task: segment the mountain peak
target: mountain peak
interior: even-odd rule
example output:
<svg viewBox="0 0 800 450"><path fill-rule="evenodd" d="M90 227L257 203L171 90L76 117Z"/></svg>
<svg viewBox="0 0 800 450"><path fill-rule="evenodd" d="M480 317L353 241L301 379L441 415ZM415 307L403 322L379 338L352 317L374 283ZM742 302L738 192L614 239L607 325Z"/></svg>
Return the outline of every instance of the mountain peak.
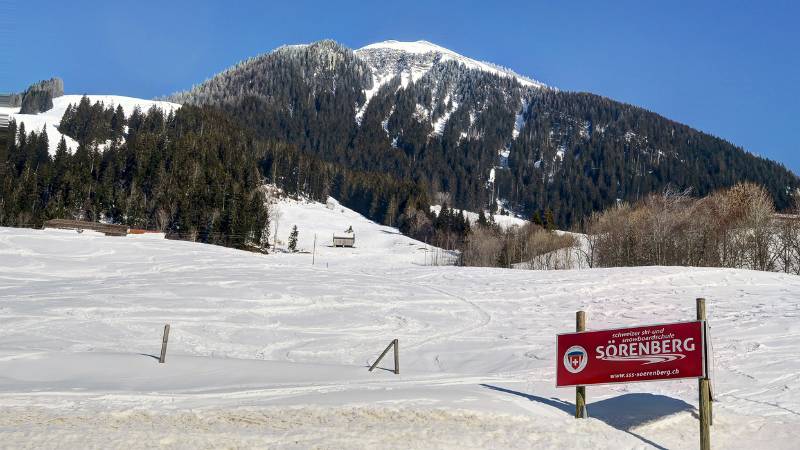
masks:
<svg viewBox="0 0 800 450"><path fill-rule="evenodd" d="M380 42L367 45L354 52L359 55L366 55L377 52L392 52L415 55L421 55L434 54L439 56L441 61L453 60L469 68L486 72L505 77L510 77L515 79L524 86L541 88L547 85L533 79L518 74L510 69L486 62L473 59L460 54L456 52L428 41L422 40L408 42L393 40L388 40Z"/></svg>
<svg viewBox="0 0 800 450"><path fill-rule="evenodd" d="M357 50L357 51L373 49L391 49L403 51L409 53L425 53L432 52L462 56L448 49L425 40L420 40L412 42L408 42L393 40L389 40L380 42L367 45Z"/></svg>

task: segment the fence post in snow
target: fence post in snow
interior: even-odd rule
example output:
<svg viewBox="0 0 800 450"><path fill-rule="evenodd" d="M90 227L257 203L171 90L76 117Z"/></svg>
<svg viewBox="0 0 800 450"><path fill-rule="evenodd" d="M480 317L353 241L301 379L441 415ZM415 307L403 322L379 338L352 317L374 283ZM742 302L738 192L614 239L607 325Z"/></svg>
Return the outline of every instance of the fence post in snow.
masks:
<svg viewBox="0 0 800 450"><path fill-rule="evenodd" d="M391 348L394 346L394 350L395 368L394 373L399 375L399 356L398 343L399 343L398 339L393 339L390 343L385 349L371 366L369 369L370 372L374 370L374 369Z"/></svg>
<svg viewBox="0 0 800 450"><path fill-rule="evenodd" d="M709 410L711 413L709 417L709 421L710 425L713 425L713 405L714 399L713 386L711 385L710 374L708 365L709 359L708 357L709 353L709 341L707 319L705 304L705 298L698 298L698 317L700 317L701 311L703 319L697 319L706 321L706 324L704 328L704 352L703 356L706 367L706 377L709 381Z"/></svg>
<svg viewBox="0 0 800 450"><path fill-rule="evenodd" d="M170 325L166 324L164 328L162 343L161 351L159 361L159 363L165 363L165 360L168 340Z"/></svg>
<svg viewBox="0 0 800 450"><path fill-rule="evenodd" d="M394 354L395 374L399 374L399 340L395 338L393 342L394 346Z"/></svg>
<svg viewBox="0 0 800 450"><path fill-rule="evenodd" d="M576 407L575 418L586 418L586 386L576 386ZM585 311L577 311L576 316L576 331L579 332L585 331L586 327L586 315Z"/></svg>
<svg viewBox="0 0 800 450"><path fill-rule="evenodd" d="M701 450L710 450L710 426L712 422L712 412L710 388L710 381L708 377L708 363L705 327L704 326L703 341L704 354L703 356L706 376L699 379L699 407L700 439L700 446ZM706 310L704 298L696 298L696 316L697 320L706 321Z"/></svg>

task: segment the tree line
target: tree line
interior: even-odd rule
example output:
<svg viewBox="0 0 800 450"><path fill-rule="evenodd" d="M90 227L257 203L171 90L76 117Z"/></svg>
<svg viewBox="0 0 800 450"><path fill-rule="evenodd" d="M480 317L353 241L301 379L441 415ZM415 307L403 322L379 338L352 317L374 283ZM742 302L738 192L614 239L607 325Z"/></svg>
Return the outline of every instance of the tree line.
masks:
<svg viewBox="0 0 800 450"><path fill-rule="evenodd" d="M0 225L40 227L49 218L70 218L118 223L165 232L170 237L242 248L266 250L270 208L264 198L264 184L274 184L287 195L325 202L329 196L376 222L398 227L404 234L441 248L461 252L460 264L505 267L560 268L569 263L553 253L575 245L575 236L552 231L559 226L558 211L548 207L533 210L531 224L502 231L481 208L478 222L470 223L462 212L449 206L452 196L449 192L436 193L442 210L438 215L430 211L431 188L424 177L399 177L389 173L355 169L308 152L285 139L266 139L216 108L185 106L169 114L155 107L145 112L137 109L127 118L122 110L84 99L67 108L59 129L79 143L73 153L62 138L54 155L49 154L50 141L45 130L26 130L23 124L10 123L9 137L0 148ZM619 200L614 207L595 213L582 221L589 239L588 264L594 266L668 264L755 268L762 270L800 271L795 222L787 221L777 228L771 218L775 210L775 199L767 189L746 183L699 199L670 193L650 194L633 204Z"/></svg>
<svg viewBox="0 0 800 450"><path fill-rule="evenodd" d="M79 143L73 154L62 137L53 156L48 154L49 138L45 130L25 130L24 124L11 123L8 143L0 152L0 224L7 226L41 227L44 221L53 218L65 218L126 224L132 227L163 231L171 237L241 248L258 248L262 246L269 215L261 192L262 181L255 158L253 141L239 131L223 116L213 111L190 107L182 108L175 114L167 114L155 107L144 113L137 109L125 121L124 140L113 140L101 151L96 142L118 132L121 121L110 120L116 113L83 99L75 108L68 108L62 129Z"/></svg>
<svg viewBox="0 0 800 450"><path fill-rule="evenodd" d="M800 274L800 216L776 216L772 198L764 188L752 183L740 183L728 189L720 190L701 198L691 197L687 191L667 190L659 194L652 194L636 204L622 203L603 212L593 214L585 224L587 236L585 255L587 263L592 267L605 267L659 265L727 267ZM800 194L795 193L793 212L800 215Z"/></svg>
<svg viewBox="0 0 800 450"><path fill-rule="evenodd" d="M83 97L78 104L67 106L59 130L79 143L74 152L70 152L64 139L59 142L54 156L49 154L49 138L45 129L29 131L12 121L6 142L0 149L0 225L38 227L50 218L67 218L125 224L134 227L162 231L169 237L241 248L267 249L269 214L263 191L265 184L274 184L290 197L303 197L323 202L333 196L352 209L377 222L397 227L421 240L454 248L458 242L453 233L464 233L464 221L450 220L447 214L440 219L430 213L426 187L417 182L376 173L351 170L308 154L283 141L262 139L214 108L185 106L169 114L154 106L145 113L136 108L128 118L120 107L113 108ZM412 222L423 217L423 225L413 229Z"/></svg>

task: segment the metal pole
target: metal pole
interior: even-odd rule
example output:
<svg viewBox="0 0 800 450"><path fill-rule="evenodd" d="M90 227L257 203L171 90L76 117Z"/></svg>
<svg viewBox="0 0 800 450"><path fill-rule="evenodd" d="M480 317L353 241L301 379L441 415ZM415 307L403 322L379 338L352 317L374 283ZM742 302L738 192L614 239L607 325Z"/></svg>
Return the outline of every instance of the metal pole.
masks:
<svg viewBox="0 0 800 450"><path fill-rule="evenodd" d="M700 450L710 450L710 437L711 411L708 371L706 352L703 356L706 376L699 379L699 409L700 441ZM697 320L706 321L706 307L704 298L696 298L696 314ZM704 341L704 350L706 346Z"/></svg>
<svg viewBox="0 0 800 450"><path fill-rule="evenodd" d="M316 246L317 236L315 232L314 237L313 245L312 262L312 267L315 263L315 258Z"/></svg>
<svg viewBox="0 0 800 450"><path fill-rule="evenodd" d="M586 390L585 386L576 386L576 407L575 418L586 418ZM576 331L579 332L585 331L586 327L586 315L585 311L577 311L576 316Z"/></svg>

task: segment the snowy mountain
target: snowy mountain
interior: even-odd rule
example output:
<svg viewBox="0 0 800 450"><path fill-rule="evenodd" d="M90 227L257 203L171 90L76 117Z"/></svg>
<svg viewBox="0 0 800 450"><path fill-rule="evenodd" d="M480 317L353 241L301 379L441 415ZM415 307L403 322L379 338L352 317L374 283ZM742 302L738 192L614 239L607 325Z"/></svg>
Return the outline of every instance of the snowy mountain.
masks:
<svg viewBox="0 0 800 450"><path fill-rule="evenodd" d="M466 70L472 70L512 79L524 87L537 88L547 87L542 83L520 75L507 68L500 67L490 63L472 59L427 41L405 42L390 40L365 46L353 52L360 58L369 64L372 69L372 86L365 90L366 101L355 114L359 121L367 105L375 93L384 85L396 77L400 79L400 86L405 89L410 82L418 82L436 66L452 62ZM458 107L460 99L453 95L454 88L446 92L440 91L436 93L448 110L432 123L434 133L440 135L454 109ZM430 118L431 110L418 114L419 119ZM421 110L425 110L425 105L421 105Z"/></svg>
<svg viewBox="0 0 800 450"><path fill-rule="evenodd" d="M574 329L575 310L587 310L589 330L694 319L694 297L708 298L714 399L713 444L720 448L794 448L800 401L791 393L798 389L797 306L800 301L800 277L733 269L661 267L601 269L578 271L537 271L424 266L430 247L366 219L334 201L323 203L283 200L278 203L278 235L284 242L293 224L299 227L301 252L264 255L210 245L163 239L160 235L103 236L89 232L0 228L0 317L0 442L9 447L141 448L155 441L170 448L263 447L384 448L401 441L403 448L695 448L697 440L697 381L689 380L588 387L588 420L573 419L575 389L555 389L554 335ZM400 375L392 374L393 362L384 360L374 373L366 370L390 340L400 341ZM333 248L330 235L351 225L356 233L356 248ZM165 365L156 362L165 323L172 325Z"/></svg>
<svg viewBox="0 0 800 450"><path fill-rule="evenodd" d="M588 330L693 320L695 297L707 298L710 378L714 395L712 445L727 449L795 449L800 418L800 373L800 276L750 270L663 266L544 271L437 266L458 253L433 247L423 230L440 226L427 216L454 217L432 202L454 206L470 223L480 219L473 211L505 209L520 215L493 215L500 228L511 228L547 208L546 223L576 224L590 212L672 186L703 193L745 179L765 184L779 205L800 180L779 164L758 158L724 141L639 108L592 95L560 91L491 64L477 61L424 41L375 43L354 51L332 41L284 47L244 61L167 102L116 96L89 96L88 102L121 107L129 121L114 120L122 146L86 138L77 152L49 159L41 130L47 131L50 154L71 121L86 129L103 125L104 108L70 121L78 95L33 97L32 106L51 105L38 114L20 114L18 108L2 108L29 132L0 151L0 264L0 447L19 448L608 448L697 448L697 380L589 386L586 420L574 420L575 389L556 389L554 335L574 330L575 310L588 312ZM88 231L32 229L51 217L75 217L164 231L111 237ZM390 355L372 372L366 370L391 340L399 339L399 375ZM592 242L577 233L578 247L548 256L576 262ZM165 323L171 325L165 365L157 362ZM334 247L332 237L346 231L356 239L353 248ZM292 229L298 230L296 252L286 247ZM130 114L155 107L175 114ZM403 234L416 225L418 240Z"/></svg>
<svg viewBox="0 0 800 450"><path fill-rule="evenodd" d="M367 99L360 111L361 113L374 94L379 88L395 77L399 77L401 81L401 86L405 88L409 83L418 81L436 65L452 60L467 69L480 71L504 77L512 78L523 86L538 88L544 88L544 84L516 73L509 69L500 67L490 63L475 60L459 54L453 51L424 40L413 42L403 42L392 40L382 42L370 44L354 51L357 56L368 63L372 69L373 83L371 88L365 90ZM440 134L445 121L441 121L433 128Z"/></svg>
<svg viewBox="0 0 800 450"><path fill-rule="evenodd" d="M187 91L169 97L172 102L218 107L268 141L279 141L349 170L380 174L426 186L430 197L441 191L450 195L456 208L478 211L500 200L525 217L551 209L560 228L569 228L592 212L623 201L634 201L666 187L690 188L699 196L746 179L766 186L780 210L791 204L787 193L800 186L800 180L782 166L746 152L729 143L640 108L590 94L558 90L504 68L472 59L426 41L409 42L387 41L352 50L332 41L322 41L304 45L286 46L241 62Z"/></svg>

